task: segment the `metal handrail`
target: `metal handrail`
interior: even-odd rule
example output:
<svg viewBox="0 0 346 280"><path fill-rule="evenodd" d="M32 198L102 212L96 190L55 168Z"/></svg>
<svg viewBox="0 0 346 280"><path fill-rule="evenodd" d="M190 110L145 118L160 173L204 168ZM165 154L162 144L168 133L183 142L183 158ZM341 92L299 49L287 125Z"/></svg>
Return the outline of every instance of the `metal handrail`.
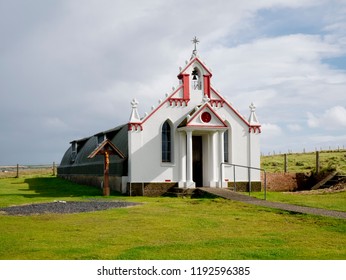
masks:
<svg viewBox="0 0 346 280"><path fill-rule="evenodd" d="M223 181L222 166L224 165L233 166L233 171L234 187L234 191L236 191L236 178L235 167L247 168L248 169L249 179L249 196L251 193L251 182L250 169L262 171L264 172L264 200L266 200L267 192L266 173L265 169L254 167L241 165L230 163L222 162L220 165L220 175L221 185Z"/></svg>

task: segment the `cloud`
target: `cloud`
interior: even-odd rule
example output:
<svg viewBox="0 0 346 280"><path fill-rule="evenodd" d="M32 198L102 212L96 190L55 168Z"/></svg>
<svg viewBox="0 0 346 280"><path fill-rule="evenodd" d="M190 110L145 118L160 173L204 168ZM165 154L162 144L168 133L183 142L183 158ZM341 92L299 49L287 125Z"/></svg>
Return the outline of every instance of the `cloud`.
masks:
<svg viewBox="0 0 346 280"><path fill-rule="evenodd" d="M302 129L301 125L297 124L288 124L287 126L290 131L294 132L301 131L303 128Z"/></svg>
<svg viewBox="0 0 346 280"><path fill-rule="evenodd" d="M277 136L282 134L282 130L281 127L275 124L267 123L263 123L262 126L262 137L265 138L277 137Z"/></svg>
<svg viewBox="0 0 346 280"><path fill-rule="evenodd" d="M328 109L322 114L318 116L309 112L307 114L307 123L309 127L314 128L321 128L327 130L334 130L345 129L346 127L346 108L341 106L335 106L329 109Z"/></svg>

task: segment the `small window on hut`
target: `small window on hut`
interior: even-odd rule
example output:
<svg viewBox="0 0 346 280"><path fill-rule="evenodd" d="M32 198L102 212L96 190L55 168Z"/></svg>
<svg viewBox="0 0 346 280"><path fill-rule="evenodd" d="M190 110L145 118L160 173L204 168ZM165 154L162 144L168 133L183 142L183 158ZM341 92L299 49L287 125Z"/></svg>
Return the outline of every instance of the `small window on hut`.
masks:
<svg viewBox="0 0 346 280"><path fill-rule="evenodd" d="M71 147L72 154L73 153L77 153L77 143L76 142L72 142Z"/></svg>
<svg viewBox="0 0 346 280"><path fill-rule="evenodd" d="M71 163L75 162L75 161L77 154L77 144L76 142L72 142L71 145L71 156L70 161Z"/></svg>
<svg viewBox="0 0 346 280"><path fill-rule="evenodd" d="M99 146L105 139L105 135L103 134L99 134L101 135L97 135L97 140Z"/></svg>

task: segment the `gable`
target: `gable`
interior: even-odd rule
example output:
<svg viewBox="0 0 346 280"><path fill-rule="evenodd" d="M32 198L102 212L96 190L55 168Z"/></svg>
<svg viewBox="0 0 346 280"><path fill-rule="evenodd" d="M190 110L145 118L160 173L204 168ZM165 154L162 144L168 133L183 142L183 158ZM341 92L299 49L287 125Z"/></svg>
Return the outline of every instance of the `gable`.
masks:
<svg viewBox="0 0 346 280"><path fill-rule="evenodd" d="M180 80L184 74L192 72L191 71L190 67L195 67L197 66L203 73L201 74L212 76L212 74L210 70L208 68L198 57L194 57L181 71L177 76Z"/></svg>
<svg viewBox="0 0 346 280"><path fill-rule="evenodd" d="M154 104L150 113L141 118L139 116L135 119L131 118L128 124L128 131L142 131L150 119L154 119L155 123L163 114L165 119L168 115L178 117L180 123L178 127L191 126L223 128L227 127L225 120L220 117L217 113L222 106L225 109L238 121L249 128L249 132L254 131L260 131L260 124L251 122L242 115L216 90L211 86L210 79L212 75L211 72L203 62L195 55L178 74L179 82L179 86L176 88L173 87L171 93L167 93L163 100L160 99L157 108ZM200 88L194 89L194 81L202 84ZM132 115L138 115L137 106L133 107ZM198 67L198 75L192 72ZM201 110L203 105L203 112L195 113ZM153 116L159 113L156 118ZM200 103L203 97L203 103ZM193 78L197 75L197 79ZM204 99L208 97L208 101ZM194 110L192 106L196 106ZM184 118L182 122L180 118Z"/></svg>
<svg viewBox="0 0 346 280"><path fill-rule="evenodd" d="M186 117L183 121L178 127L195 127L208 129L213 128L227 128L227 124L224 121L207 102L205 104L200 106L196 106Z"/></svg>

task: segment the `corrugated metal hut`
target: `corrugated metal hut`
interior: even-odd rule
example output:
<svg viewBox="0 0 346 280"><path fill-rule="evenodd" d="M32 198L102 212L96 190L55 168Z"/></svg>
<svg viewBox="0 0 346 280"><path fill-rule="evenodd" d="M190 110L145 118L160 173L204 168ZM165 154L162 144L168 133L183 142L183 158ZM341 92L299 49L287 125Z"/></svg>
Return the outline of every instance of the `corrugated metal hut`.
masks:
<svg viewBox="0 0 346 280"><path fill-rule="evenodd" d="M70 146L64 155L58 168L58 176L78 183L95 186L102 187L103 183L104 164L104 160L102 156L97 156L91 159L87 157L106 139L110 140L121 152L125 157L124 159L117 155L112 155L110 158L110 166L109 170L110 184L111 189L121 192L126 192L126 182L122 181L127 177L128 173L128 127L127 124L106 131L100 132L92 136L81 139L71 141Z"/></svg>

